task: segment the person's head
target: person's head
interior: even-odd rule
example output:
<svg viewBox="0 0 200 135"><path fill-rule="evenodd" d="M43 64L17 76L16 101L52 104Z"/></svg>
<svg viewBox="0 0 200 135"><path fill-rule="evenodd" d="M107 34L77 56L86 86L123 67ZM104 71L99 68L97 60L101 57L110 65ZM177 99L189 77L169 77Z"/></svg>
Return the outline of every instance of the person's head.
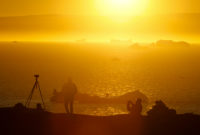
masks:
<svg viewBox="0 0 200 135"><path fill-rule="evenodd" d="M138 98L136 101L136 104L141 104L142 103L142 99Z"/></svg>

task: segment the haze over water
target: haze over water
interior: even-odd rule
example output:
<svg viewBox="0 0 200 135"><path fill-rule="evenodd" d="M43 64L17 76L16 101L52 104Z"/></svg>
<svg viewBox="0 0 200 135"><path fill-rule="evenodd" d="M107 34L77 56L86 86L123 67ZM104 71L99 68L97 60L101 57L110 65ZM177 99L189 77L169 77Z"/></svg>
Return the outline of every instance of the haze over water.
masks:
<svg viewBox="0 0 200 135"><path fill-rule="evenodd" d="M194 45L189 47L162 47L152 46L133 48L129 44L123 45L115 45L108 43L24 43L0 43L0 96L0 107L12 106L18 102L25 102L32 87L34 82L33 74L40 74L39 80L48 110L54 112L64 112L64 106L61 104L51 104L50 99L54 88L60 91L62 86L67 80L68 76L71 76L77 85L80 92L105 97L107 93L111 96L115 96L122 95L128 92L139 90L149 98L151 104L156 100L160 99L167 103L171 107L176 108L178 113L191 112L200 113L200 105L199 101L200 95L200 87L199 83L200 79L200 65L199 61L200 55L200 47ZM126 104L122 105L96 105L94 104L86 105L75 103L75 112L87 114L106 115L110 115L122 113L126 113ZM35 103L40 101L40 99L37 91L36 90L33 100L33 107Z"/></svg>

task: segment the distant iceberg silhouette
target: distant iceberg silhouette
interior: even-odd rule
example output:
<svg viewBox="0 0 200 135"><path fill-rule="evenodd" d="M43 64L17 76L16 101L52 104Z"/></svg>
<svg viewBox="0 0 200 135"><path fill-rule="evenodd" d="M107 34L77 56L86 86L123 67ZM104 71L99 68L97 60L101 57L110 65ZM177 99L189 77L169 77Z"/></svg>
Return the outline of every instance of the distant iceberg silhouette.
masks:
<svg viewBox="0 0 200 135"><path fill-rule="evenodd" d="M190 47L190 44L186 42L182 41L177 42L170 40L160 40L156 42L155 45L159 47Z"/></svg>
<svg viewBox="0 0 200 135"><path fill-rule="evenodd" d="M88 94L84 93L77 93L77 95L75 97L75 101L79 103L86 104L126 104L128 100L136 101L138 97L142 99L144 103L148 103L148 99L144 94L139 91L133 91L135 92L130 92L120 96L110 97L107 96L107 97L92 96ZM63 96L62 92L54 92L53 96L50 99L51 102L60 103L64 103Z"/></svg>

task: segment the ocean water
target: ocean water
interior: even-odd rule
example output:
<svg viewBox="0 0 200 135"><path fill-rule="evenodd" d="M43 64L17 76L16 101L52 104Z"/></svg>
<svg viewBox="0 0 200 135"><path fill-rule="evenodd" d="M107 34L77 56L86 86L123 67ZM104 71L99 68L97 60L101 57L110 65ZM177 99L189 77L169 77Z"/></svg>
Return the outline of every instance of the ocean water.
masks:
<svg viewBox="0 0 200 135"><path fill-rule="evenodd" d="M62 86L67 80L69 76L72 77L78 88L79 92L86 93L103 97L107 94L110 96L118 96L133 91L138 90L146 95L149 99L149 104L144 106L144 113L151 108L155 100L162 100L171 108L176 109L178 113L182 113L191 112L200 114L200 47L196 46L186 47L157 47L153 46L140 48L132 48L128 45L115 45L99 43L14 43L0 43L0 107L12 106L19 102L25 103L35 81L33 75L36 74L40 74L39 81L48 111L59 113L65 112L63 104L53 103L50 102L50 98L54 89L61 90ZM127 113L126 104L115 105L83 104L75 103L75 112L81 114L104 115L111 115ZM41 102L39 92L35 90L31 106L34 107L36 103Z"/></svg>

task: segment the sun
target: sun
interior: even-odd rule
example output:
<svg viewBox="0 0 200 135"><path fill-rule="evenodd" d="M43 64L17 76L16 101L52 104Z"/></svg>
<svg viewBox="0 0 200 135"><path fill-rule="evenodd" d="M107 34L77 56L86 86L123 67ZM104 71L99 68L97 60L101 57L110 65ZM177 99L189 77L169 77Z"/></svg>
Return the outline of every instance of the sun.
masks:
<svg viewBox="0 0 200 135"><path fill-rule="evenodd" d="M147 1L149 0L97 0L98 8L100 13L105 15L118 16L126 16L139 15L143 13L144 12L148 2Z"/></svg>

